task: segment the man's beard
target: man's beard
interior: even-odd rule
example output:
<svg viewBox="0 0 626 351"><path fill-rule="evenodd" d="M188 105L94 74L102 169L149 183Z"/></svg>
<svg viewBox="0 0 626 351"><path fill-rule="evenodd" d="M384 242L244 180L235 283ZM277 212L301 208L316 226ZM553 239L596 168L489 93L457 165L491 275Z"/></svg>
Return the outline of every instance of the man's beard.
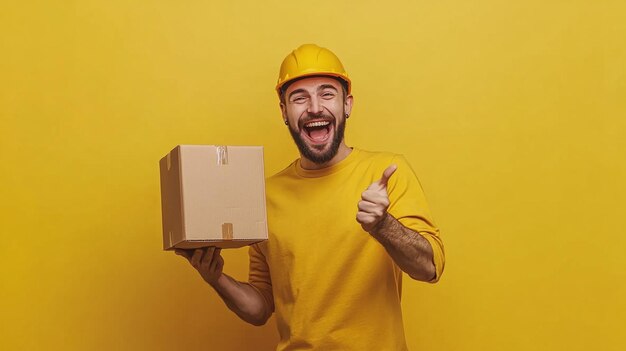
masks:
<svg viewBox="0 0 626 351"><path fill-rule="evenodd" d="M324 164L331 160L337 153L340 145L344 137L345 125L345 119L343 119L334 127L334 135L330 147L325 152L321 153L314 152L311 148L302 138L299 132L295 130L294 131L290 125L288 128L302 156L316 164ZM326 144L321 147L325 148Z"/></svg>

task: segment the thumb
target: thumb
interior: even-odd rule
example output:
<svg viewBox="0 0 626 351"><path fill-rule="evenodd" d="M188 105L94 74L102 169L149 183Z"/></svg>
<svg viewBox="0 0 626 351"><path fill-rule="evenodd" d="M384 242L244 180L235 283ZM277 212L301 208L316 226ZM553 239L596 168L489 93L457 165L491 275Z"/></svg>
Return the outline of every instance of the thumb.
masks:
<svg viewBox="0 0 626 351"><path fill-rule="evenodd" d="M397 165L393 164L391 165L385 169L381 178L378 182L381 187L386 187L388 182L390 178L395 172L397 169Z"/></svg>
<svg viewBox="0 0 626 351"><path fill-rule="evenodd" d="M191 258L187 251L183 249L175 249L176 256L177 255L178 255L182 256L188 260Z"/></svg>

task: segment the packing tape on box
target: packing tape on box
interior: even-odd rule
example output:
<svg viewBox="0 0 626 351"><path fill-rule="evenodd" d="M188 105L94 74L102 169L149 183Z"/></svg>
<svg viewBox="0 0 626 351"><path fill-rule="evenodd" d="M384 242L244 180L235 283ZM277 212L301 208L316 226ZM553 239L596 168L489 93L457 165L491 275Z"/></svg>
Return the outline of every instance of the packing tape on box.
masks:
<svg viewBox="0 0 626 351"><path fill-rule="evenodd" d="M228 163L228 151L227 146L218 145L216 146L217 160L217 164L220 165L227 165Z"/></svg>
<svg viewBox="0 0 626 351"><path fill-rule="evenodd" d="M218 165L228 165L228 151L227 146L216 145L217 161ZM222 223L222 236L223 240L233 240L233 223Z"/></svg>
<svg viewBox="0 0 626 351"><path fill-rule="evenodd" d="M173 231L169 230L168 233L169 234L168 237L169 241L168 243L168 247L172 247L173 245L174 240L173 239Z"/></svg>
<svg viewBox="0 0 626 351"><path fill-rule="evenodd" d="M231 223L223 223L222 226L222 236L223 240L232 240L233 238L233 224Z"/></svg>

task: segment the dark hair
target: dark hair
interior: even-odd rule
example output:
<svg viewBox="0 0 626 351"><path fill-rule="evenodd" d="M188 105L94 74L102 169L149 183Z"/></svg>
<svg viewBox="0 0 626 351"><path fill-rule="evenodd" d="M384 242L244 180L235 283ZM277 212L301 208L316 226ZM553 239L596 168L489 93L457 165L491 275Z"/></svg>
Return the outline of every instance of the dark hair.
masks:
<svg viewBox="0 0 626 351"><path fill-rule="evenodd" d="M348 82L338 77L320 74L321 75L317 75L305 76L294 79L284 84L280 89L280 99L281 103L285 103L285 98L284 94L286 90L287 90L289 86L297 81L305 78L320 77L326 77L333 78L339 82L341 84L343 92L344 99L344 101L347 96L348 86Z"/></svg>

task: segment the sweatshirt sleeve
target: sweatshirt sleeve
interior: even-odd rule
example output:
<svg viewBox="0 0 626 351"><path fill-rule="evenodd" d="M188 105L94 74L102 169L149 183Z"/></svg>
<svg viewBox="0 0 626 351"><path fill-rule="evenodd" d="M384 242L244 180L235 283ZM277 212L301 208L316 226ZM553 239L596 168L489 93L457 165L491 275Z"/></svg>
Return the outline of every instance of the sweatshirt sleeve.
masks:
<svg viewBox="0 0 626 351"><path fill-rule="evenodd" d="M254 244L249 246L249 257L250 261L249 266L249 276L248 283L254 288L260 292L272 312L274 311L274 303L271 278L269 268L264 254L262 250L262 245L266 245L265 241L260 243Z"/></svg>
<svg viewBox="0 0 626 351"><path fill-rule="evenodd" d="M394 217L404 226L422 235L430 244L432 248L436 275L431 283L437 282L443 272L445 264L445 257L443 245L438 229L434 223L420 183L417 177L405 158L400 155L395 155L393 161L398 167L393 176L389 179L388 188L390 203L388 211Z"/></svg>

